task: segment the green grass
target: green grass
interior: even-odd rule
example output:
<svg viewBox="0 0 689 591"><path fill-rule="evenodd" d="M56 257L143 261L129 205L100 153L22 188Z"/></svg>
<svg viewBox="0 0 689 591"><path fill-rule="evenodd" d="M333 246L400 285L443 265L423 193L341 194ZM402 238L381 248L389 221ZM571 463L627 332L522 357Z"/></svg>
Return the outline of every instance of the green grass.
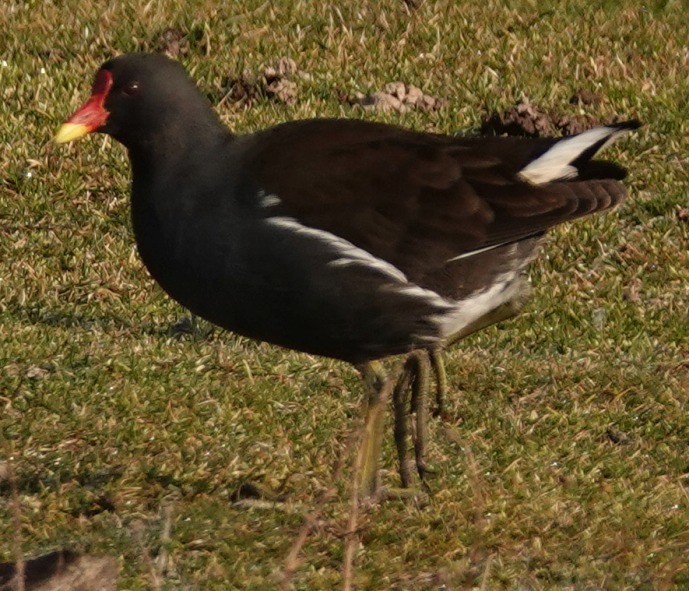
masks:
<svg viewBox="0 0 689 591"><path fill-rule="evenodd" d="M21 529L12 526L9 483L0 483L0 560L13 560L16 540L28 556L63 545L119 557L122 589L152 588L151 557L165 549L172 562L163 589L273 589L304 517L331 482L336 458L351 453L346 440L358 424L362 390L354 370L345 364L283 350L215 330L205 337L171 336L170 327L186 314L154 285L136 256L128 218L128 165L122 148L98 136L63 148L48 142L58 124L86 98L93 73L103 60L119 52L154 49L163 30L171 25L190 35L189 51L180 58L215 102L223 95L222 81L290 56L309 77L297 77L299 96L291 107L261 99L249 109L224 102L219 114L238 133L309 115L365 117L445 133L474 131L487 111L506 109L525 96L544 109L588 113L600 119L640 118L646 127L609 153L630 169L631 198L615 212L553 231L547 251L533 267L534 299L522 317L478 334L446 354L451 390L448 420L431 424L432 493L425 507L398 501L363 510L354 581L357 589L664 590L689 589L689 225L676 214L688 201L689 27L682 2L463 2L427 0L411 13L401 1L364 2L248 1L240 3L107 2L29 2L6 0L0 10L0 329L0 462L11 456L21 508ZM293 579L294 589L327 590L340 586L348 481L346 470L302 553L303 562ZM337 92L373 91L397 79L449 100L449 107L434 112L376 113L341 104ZM247 509L231 504L231 494L246 480L284 492L292 508ZM598 105L572 106L568 97L583 87L603 98ZM393 442L386 443L387 482L395 484ZM170 511L170 540L161 534Z"/></svg>

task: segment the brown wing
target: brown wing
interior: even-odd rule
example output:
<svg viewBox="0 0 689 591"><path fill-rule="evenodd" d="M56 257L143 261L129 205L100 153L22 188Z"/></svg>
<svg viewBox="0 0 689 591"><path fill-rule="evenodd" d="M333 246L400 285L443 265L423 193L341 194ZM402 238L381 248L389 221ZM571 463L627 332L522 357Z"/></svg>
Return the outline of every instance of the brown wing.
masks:
<svg viewBox="0 0 689 591"><path fill-rule="evenodd" d="M534 185L518 177L518 171L553 145L555 140L510 138L460 138L413 132L390 126L355 120L310 120L285 124L247 138L242 166L245 179L251 179L254 191L277 197L266 210L266 214L290 216L305 225L331 232L395 265L413 281L443 267L448 260L488 246L516 241L542 232L559 223L606 208L620 201L626 195L623 185L615 180L602 179ZM608 172L622 170L612 164Z"/></svg>

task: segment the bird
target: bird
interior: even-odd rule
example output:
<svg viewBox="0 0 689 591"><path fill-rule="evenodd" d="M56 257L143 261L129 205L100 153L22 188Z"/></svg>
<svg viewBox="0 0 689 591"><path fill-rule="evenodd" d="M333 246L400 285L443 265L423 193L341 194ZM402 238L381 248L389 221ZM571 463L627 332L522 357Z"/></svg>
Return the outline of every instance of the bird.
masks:
<svg viewBox="0 0 689 591"><path fill-rule="evenodd" d="M55 142L65 143L95 132L108 134L127 149L131 171L131 220L138 251L150 274L166 293L194 314L235 333L283 347L349 362L362 372L374 402L385 387L380 361L394 355L408 356L394 389L395 416L402 415L401 391L416 382L419 397L427 385L429 360L440 378L439 351L461 337L520 311L529 294L525 273L549 229L563 223L612 208L626 198L624 167L594 156L615 139L641 126L636 119L604 125L565 138L482 137L429 133L361 119L319 118L288 121L247 135L235 134L227 127L180 63L157 53L129 53L107 60L96 72L89 99L56 131ZM363 481L368 492L375 493L381 424L377 417L374 434L363 444L367 467ZM404 460L405 424L397 422L395 428L401 464Z"/></svg>

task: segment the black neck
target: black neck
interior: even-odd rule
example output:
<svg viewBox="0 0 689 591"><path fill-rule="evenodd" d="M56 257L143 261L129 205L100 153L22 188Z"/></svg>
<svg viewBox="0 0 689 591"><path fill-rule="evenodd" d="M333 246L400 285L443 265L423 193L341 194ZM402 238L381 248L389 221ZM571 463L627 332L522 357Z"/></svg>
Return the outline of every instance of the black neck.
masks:
<svg viewBox="0 0 689 591"><path fill-rule="evenodd" d="M232 135L217 119L195 120L181 127L178 121L174 121L145 137L138 138L137 142L127 145L132 168L134 182L149 178L154 170L158 174L163 174L190 169L196 166L204 167L209 164L207 160L221 152L219 148L231 141Z"/></svg>

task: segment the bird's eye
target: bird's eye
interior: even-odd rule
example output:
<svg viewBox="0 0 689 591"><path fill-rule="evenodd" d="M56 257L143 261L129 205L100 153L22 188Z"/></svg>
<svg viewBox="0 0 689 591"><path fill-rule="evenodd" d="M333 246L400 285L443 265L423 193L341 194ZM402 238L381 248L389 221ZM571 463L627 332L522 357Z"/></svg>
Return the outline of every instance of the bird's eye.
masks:
<svg viewBox="0 0 689 591"><path fill-rule="evenodd" d="M138 94L140 87L138 81L131 81L126 84L123 89L124 94L131 96Z"/></svg>

